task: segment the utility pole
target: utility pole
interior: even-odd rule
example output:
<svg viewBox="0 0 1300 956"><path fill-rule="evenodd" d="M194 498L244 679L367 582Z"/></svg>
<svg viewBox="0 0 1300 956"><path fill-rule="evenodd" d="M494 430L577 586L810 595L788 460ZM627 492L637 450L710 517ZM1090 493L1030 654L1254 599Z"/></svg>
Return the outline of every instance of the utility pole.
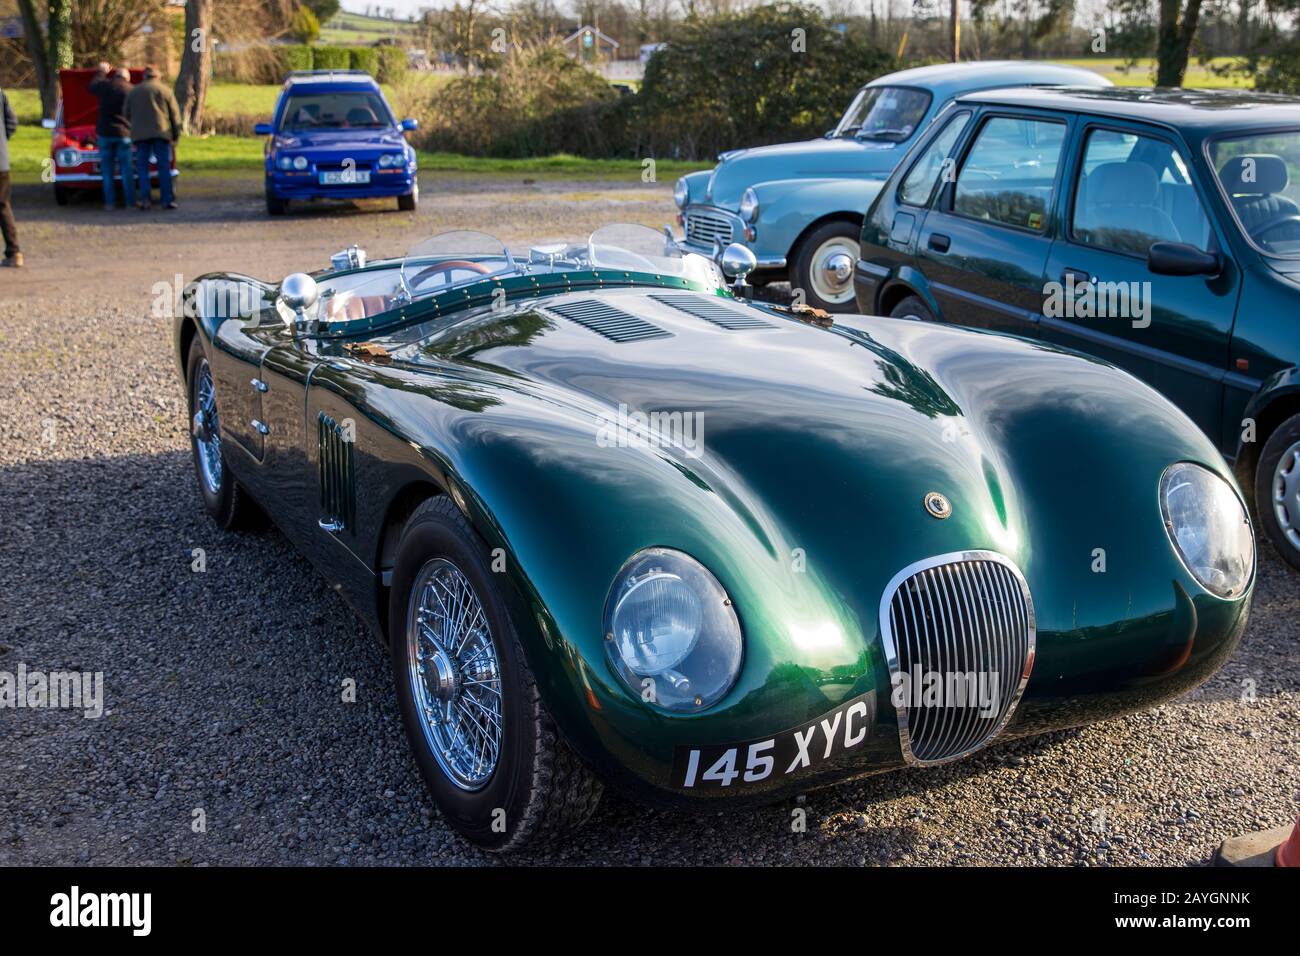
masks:
<svg viewBox="0 0 1300 956"><path fill-rule="evenodd" d="M950 14L951 26L952 50L952 62L956 63L960 61L960 0L951 0Z"/></svg>

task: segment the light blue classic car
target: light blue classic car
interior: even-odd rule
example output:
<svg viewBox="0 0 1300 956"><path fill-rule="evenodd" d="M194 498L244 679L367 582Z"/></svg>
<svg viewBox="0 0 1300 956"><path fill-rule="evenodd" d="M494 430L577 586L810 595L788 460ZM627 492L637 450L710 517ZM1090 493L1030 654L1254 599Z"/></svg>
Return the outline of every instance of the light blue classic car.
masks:
<svg viewBox="0 0 1300 956"><path fill-rule="evenodd" d="M786 279L803 292L806 304L832 311L854 311L852 273L864 211L915 138L950 99L969 92L1004 87L1043 85L1110 87L1110 81L1089 70L1048 63L991 61L919 67L883 76L866 85L856 95L837 126L819 140L731 151L721 154L714 170L689 174L677 182L674 193L687 249L708 254L735 241L747 245L758 260L752 279L758 285Z"/></svg>

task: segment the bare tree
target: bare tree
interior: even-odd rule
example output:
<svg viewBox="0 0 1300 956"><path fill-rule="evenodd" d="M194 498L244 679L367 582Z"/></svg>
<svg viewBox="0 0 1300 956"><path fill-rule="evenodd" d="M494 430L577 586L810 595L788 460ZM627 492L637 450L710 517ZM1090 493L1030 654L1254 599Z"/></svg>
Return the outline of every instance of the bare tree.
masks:
<svg viewBox="0 0 1300 956"><path fill-rule="evenodd" d="M163 10L162 0L77 0L72 13L72 42L75 60L83 64L104 61L116 64L122 62L124 45Z"/></svg>
<svg viewBox="0 0 1300 956"><path fill-rule="evenodd" d="M175 85L175 93L180 109L184 127L187 131L200 128L211 73L212 57L212 0L187 0L185 12L185 41L180 67Z"/></svg>
<svg viewBox="0 0 1300 956"><path fill-rule="evenodd" d="M1202 0L1186 0L1185 10L1180 0L1160 0L1157 46L1156 86L1181 87L1185 76L1191 46L1196 33Z"/></svg>

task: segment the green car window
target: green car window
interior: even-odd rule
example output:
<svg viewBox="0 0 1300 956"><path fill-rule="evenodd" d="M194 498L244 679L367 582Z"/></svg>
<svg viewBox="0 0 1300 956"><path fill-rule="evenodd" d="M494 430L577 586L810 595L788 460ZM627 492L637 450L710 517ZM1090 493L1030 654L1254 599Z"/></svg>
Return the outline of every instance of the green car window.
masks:
<svg viewBox="0 0 1300 956"><path fill-rule="evenodd" d="M1237 134L1213 141L1207 148L1207 154L1222 190L1242 231L1255 247L1270 255L1300 258L1300 130L1284 130L1250 135Z"/></svg>
<svg viewBox="0 0 1300 956"><path fill-rule="evenodd" d="M1170 143L1155 137L1106 129L1095 129L1088 133L1081 173L1076 184L1071 229L1074 240L1127 254L1145 257L1151 245L1159 241L1182 242L1209 251L1211 228L1182 157Z"/></svg>
<svg viewBox="0 0 1300 956"><path fill-rule="evenodd" d="M1008 117L992 117L983 125L957 176L952 210L958 214L1036 231L1044 229L1066 132L1066 124L1056 121Z"/></svg>
<svg viewBox="0 0 1300 956"><path fill-rule="evenodd" d="M928 205L935 186L946 168L951 176L952 166L949 157L954 145L970 118L970 113L964 112L952 117L941 132L932 141L908 172L899 190L899 200L904 203L920 206Z"/></svg>

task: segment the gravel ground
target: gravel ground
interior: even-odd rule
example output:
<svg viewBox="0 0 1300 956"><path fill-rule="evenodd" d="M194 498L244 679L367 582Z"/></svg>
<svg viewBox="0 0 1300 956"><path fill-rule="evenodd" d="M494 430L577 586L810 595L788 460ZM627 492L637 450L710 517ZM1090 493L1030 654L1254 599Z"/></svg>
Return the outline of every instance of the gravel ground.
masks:
<svg viewBox="0 0 1300 956"><path fill-rule="evenodd" d="M278 533L223 535L207 520L194 490L179 386L170 353L170 320L150 316L153 282L225 267L271 276L325 262L329 252L358 240L374 254L393 253L452 224L503 235L573 235L604 220L633 219L659 225L671 214L667 187L620 183L426 180L419 215L322 208L274 222L263 218L257 181L227 177L183 182L181 212L108 215L91 202L56 210L43 188L19 187L18 213L30 269L0 279L0 669L104 671L105 713L98 721L69 711L0 710L0 864L473 864L501 862L468 846L446 829L422 787L401 730L385 658L349 610ZM591 826L561 847L513 862L587 864L793 863L800 864L1201 864L1226 836L1287 823L1297 814L1300 723L1300 578L1264 547L1251 626L1234 659L1206 686L1157 710L1081 730L999 746L955 766L880 776L807 796L807 832L791 832L793 802L751 811L690 815L645 810L608 794ZM342 703L340 687L355 680L357 702ZM191 570L194 548L205 550L206 572Z"/></svg>

